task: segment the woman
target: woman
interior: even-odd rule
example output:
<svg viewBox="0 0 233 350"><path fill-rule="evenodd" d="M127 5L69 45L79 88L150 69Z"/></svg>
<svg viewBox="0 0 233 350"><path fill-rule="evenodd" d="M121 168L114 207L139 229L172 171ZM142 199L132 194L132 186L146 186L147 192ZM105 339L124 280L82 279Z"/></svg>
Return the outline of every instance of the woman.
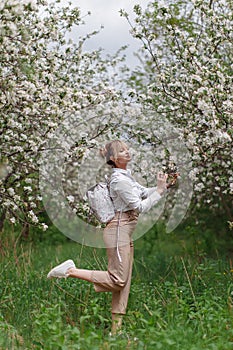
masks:
<svg viewBox="0 0 233 350"><path fill-rule="evenodd" d="M108 261L108 271L85 270L77 268L72 260L68 260L52 269L48 274L47 278L61 278L72 277L88 281L93 283L96 292L112 292L112 334L116 334L121 328L123 316L126 312L131 281L133 257L133 246L132 235L136 225L139 213L146 212L159 201L162 195L166 190L167 186L166 182L167 178L167 174L159 173L157 177L157 187L150 188L146 188L138 184L127 169L127 166L131 159L130 153L126 144L118 139L107 144L102 152L106 160L107 164L111 165L113 169L110 185L110 192L114 205L116 213L115 217L107 224L104 230L104 239L107 251Z"/></svg>

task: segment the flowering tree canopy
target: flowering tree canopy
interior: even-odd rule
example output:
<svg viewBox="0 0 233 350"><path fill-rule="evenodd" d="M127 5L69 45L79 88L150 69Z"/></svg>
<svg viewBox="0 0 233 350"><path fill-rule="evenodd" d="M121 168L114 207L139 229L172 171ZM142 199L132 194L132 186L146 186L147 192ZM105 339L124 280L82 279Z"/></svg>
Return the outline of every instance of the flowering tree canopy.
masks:
<svg viewBox="0 0 233 350"><path fill-rule="evenodd" d="M76 159L81 158L89 148L93 147L98 136L110 130L113 124L109 113L117 98L117 93L110 88L108 66L114 67L119 59L114 56L104 60L101 56L101 50L87 53L82 53L82 45L89 36L78 38L75 42L70 39L68 34L75 25L78 33L78 26L82 24L82 20L79 9L71 6L63 7L58 6L59 1L47 5L45 0L32 1L28 0L19 1L11 0L2 0L0 6L0 132L1 142L0 165L0 200L1 222L6 217L12 222L39 224L38 214L43 210L40 193L38 187L38 171L40 156L45 150L46 142L61 123L71 116L76 124L79 132L77 138L72 146L72 152L76 155Z"/></svg>
<svg viewBox="0 0 233 350"><path fill-rule="evenodd" d="M75 27L77 33L82 21L80 10L71 6L59 7L59 0L48 5L43 0L31 1L3 0L0 5L0 73L0 132L1 142L0 165L0 206L1 224L7 217L12 223L21 222L27 230L30 225L39 225L43 230L48 227L40 216L47 204L42 202L42 194L48 184L52 185L47 197L49 209L53 208L53 219L68 205L71 213L87 220L90 214L83 197L86 187L94 184L99 173L106 170L97 155L99 149L108 139L121 138L130 141L134 160L130 165L144 185L155 186L157 170L178 171L182 175L178 191L172 192L166 204L168 209L172 211L168 224L168 230L173 230L184 217L192 196L192 184L195 180L196 204L210 203L213 208L223 204L231 221L230 206L233 176L231 164L232 142L232 5L230 1L199 1L183 0L174 4L150 3L144 14L139 6L134 7L136 14L135 25L131 23L126 13L122 12L128 19L134 36L144 42L140 54L141 66L128 78L126 68L118 70L118 63L122 61L120 52L104 59L101 50L83 52L83 44L93 33L71 41L69 33ZM164 201L156 212L152 212L150 223L160 216L164 208ZM64 211L62 225L66 216Z"/></svg>
<svg viewBox="0 0 233 350"><path fill-rule="evenodd" d="M141 64L129 78L128 83L132 89L131 95L146 106L154 109L156 113L160 115L161 120L168 120L175 126L181 129L189 149L192 154L193 168L190 175L195 184L195 205L207 205L219 211L223 210L232 221L233 171L232 162L233 112L233 63L232 59L233 45L233 5L231 0L183 0L179 1L154 1L149 4L144 12L140 6L135 6L136 19L133 23L126 12L122 11L122 15L126 17L131 27L131 34L142 42L142 49L138 54Z"/></svg>

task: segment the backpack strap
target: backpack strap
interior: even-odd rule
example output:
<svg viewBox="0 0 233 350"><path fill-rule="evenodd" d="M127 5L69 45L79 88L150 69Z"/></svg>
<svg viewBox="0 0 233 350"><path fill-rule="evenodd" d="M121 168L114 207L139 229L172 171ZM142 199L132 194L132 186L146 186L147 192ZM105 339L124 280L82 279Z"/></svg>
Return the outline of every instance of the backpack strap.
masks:
<svg viewBox="0 0 233 350"><path fill-rule="evenodd" d="M117 227L117 248L116 246L117 250L117 255L120 262L122 262L122 259L120 255L119 248L119 244L120 228L120 223L122 215L122 208L121 211L119 213Z"/></svg>
<svg viewBox="0 0 233 350"><path fill-rule="evenodd" d="M117 251L117 255L120 263L121 261L122 263L122 259L119 251L119 245L120 229L120 223L122 216L123 209L121 209L118 216L117 229L117 243L116 247ZM107 183L109 190L110 192L110 184L113 177L112 175L110 178L106 175L105 174L105 179Z"/></svg>

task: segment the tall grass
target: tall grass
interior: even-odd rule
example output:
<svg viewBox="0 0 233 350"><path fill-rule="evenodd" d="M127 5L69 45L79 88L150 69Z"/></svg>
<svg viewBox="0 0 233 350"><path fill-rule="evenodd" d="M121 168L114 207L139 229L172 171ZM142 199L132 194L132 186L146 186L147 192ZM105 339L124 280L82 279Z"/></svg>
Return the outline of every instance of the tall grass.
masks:
<svg viewBox="0 0 233 350"><path fill-rule="evenodd" d="M97 250L64 240L53 245L50 240L34 243L21 243L12 239L10 235L2 244L0 267L0 349L29 349L61 350L90 349L162 349L199 350L204 349L229 350L233 348L233 318L232 309L233 285L231 260L226 258L208 258L203 255L197 257L186 254L173 255L165 248L166 244L154 248L150 253L142 247L143 241L139 240L135 245L135 259L132 285L127 314L124 319L122 335L110 337L111 315L110 311L111 297L109 293L95 293L92 284L75 279L48 281L46 276L51 267L68 258L72 258L79 267L91 269L101 269L106 268L105 250Z"/></svg>

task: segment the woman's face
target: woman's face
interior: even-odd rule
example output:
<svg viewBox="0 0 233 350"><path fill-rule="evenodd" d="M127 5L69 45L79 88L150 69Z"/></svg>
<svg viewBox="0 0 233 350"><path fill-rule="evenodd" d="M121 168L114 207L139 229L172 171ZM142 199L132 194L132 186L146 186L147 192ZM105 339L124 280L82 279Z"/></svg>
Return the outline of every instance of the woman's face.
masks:
<svg viewBox="0 0 233 350"><path fill-rule="evenodd" d="M119 149L118 151L117 158L115 161L116 166L127 165L127 163L131 160L131 156L128 148L127 145L123 144L122 144Z"/></svg>

